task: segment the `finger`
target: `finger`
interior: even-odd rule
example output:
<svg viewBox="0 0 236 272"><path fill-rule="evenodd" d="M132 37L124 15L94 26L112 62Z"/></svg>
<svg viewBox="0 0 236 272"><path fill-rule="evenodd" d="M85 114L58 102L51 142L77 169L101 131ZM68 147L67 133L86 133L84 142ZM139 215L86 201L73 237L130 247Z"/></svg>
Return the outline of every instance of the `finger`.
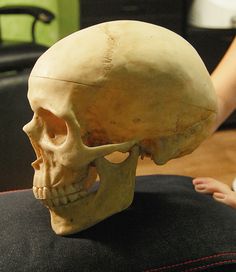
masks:
<svg viewBox="0 0 236 272"><path fill-rule="evenodd" d="M198 178L194 178L192 182L194 185L200 184L207 183L214 181L214 179L213 178L205 177L196 177Z"/></svg>
<svg viewBox="0 0 236 272"><path fill-rule="evenodd" d="M236 208L236 193L232 192L233 193L226 194L217 192L213 194L213 198L217 201L227 205L233 208Z"/></svg>

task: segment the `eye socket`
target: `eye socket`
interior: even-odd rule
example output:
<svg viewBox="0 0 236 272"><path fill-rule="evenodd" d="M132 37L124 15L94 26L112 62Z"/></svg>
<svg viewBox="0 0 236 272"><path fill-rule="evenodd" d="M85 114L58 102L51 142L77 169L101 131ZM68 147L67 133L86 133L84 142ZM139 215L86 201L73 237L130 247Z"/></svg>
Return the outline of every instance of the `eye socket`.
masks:
<svg viewBox="0 0 236 272"><path fill-rule="evenodd" d="M47 137L55 144L58 145L62 144L65 141L67 133L67 128L66 124L64 120L58 117L49 111L42 108L40 108L38 112L38 114L41 118L44 124L44 125L46 132Z"/></svg>

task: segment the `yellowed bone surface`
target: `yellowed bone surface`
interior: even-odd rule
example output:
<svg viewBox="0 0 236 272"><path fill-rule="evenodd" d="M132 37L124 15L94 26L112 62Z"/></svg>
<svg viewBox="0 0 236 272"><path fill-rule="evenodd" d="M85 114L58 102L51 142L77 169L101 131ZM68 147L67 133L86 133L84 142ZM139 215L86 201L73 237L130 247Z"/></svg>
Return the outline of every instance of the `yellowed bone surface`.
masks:
<svg viewBox="0 0 236 272"><path fill-rule="evenodd" d="M41 199L50 210L52 226L57 234L66 234L76 232L89 227L111 215L124 209L132 202L136 165L138 156L150 156L156 164L163 164L169 160L191 152L208 136L216 116L216 96L208 72L197 53L188 42L176 34L164 28L150 24L136 21L114 21L93 26L74 33L58 42L43 54L36 63L30 76L28 98L34 114L32 121L24 127L36 152L37 158L33 165L35 170L33 191L37 199ZM111 164L103 158L115 151L130 152L129 156L123 163ZM97 191L92 191L98 173L101 181Z"/></svg>

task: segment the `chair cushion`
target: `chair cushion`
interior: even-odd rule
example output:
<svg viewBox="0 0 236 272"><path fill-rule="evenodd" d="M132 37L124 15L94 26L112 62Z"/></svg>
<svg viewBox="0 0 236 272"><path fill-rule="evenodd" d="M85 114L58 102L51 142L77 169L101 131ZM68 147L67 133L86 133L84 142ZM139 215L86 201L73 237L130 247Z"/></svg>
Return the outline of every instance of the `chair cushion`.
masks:
<svg viewBox="0 0 236 272"><path fill-rule="evenodd" d="M33 170L30 163L35 159L35 155L27 136L23 131L22 128L25 124L31 120L33 113L27 99L27 83L29 75L29 71L25 71L14 75L10 75L0 79L0 158L0 191L19 189L31 188L32 184Z"/></svg>
<svg viewBox="0 0 236 272"><path fill-rule="evenodd" d="M36 61L42 53L46 51L47 47L40 45L32 43L21 43L17 44L11 44L1 45L0 48L0 72L4 72L14 70L23 70L27 68L32 68Z"/></svg>
<svg viewBox="0 0 236 272"><path fill-rule="evenodd" d="M128 271L165 272L225 271L229 272L236 271L236 210L216 202L208 195L202 195L195 192L191 183L191 178L187 177L159 175L161 176L151 176L137 177L134 201L128 209L107 219L100 223L82 232L63 237L55 235L51 229L48 210L37 200L33 196L31 190L0 194L0 231L1 235L0 254L0 272L19 271L55 272L69 271L124 272Z"/></svg>

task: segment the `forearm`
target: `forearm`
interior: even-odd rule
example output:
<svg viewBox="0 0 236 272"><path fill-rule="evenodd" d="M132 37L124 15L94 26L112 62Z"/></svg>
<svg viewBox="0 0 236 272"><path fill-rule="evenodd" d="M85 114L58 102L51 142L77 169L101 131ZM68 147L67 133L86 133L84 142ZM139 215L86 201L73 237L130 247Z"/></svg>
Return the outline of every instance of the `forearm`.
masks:
<svg viewBox="0 0 236 272"><path fill-rule="evenodd" d="M235 37L230 47L227 51L225 55L217 67L214 71L211 76L216 92L218 99L218 103L219 111L216 122L215 129L217 129L224 121L236 108L236 39Z"/></svg>

